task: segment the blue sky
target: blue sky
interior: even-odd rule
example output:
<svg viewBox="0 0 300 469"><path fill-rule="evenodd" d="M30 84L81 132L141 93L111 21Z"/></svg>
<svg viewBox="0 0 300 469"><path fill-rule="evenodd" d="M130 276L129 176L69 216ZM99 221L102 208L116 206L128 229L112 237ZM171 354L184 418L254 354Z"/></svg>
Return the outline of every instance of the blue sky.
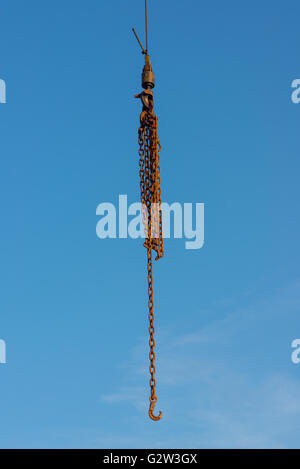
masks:
<svg viewBox="0 0 300 469"><path fill-rule="evenodd" d="M7 104L0 104L1 132L1 190L0 336L7 344L7 364L0 364L0 445L4 448L181 448L299 448L300 414L300 366L291 362L291 341L300 337L299 162L299 130L300 106L291 102L291 82L300 77L299 52L299 2L293 1L149 1L150 51L156 78L155 101L161 144L162 197L165 202L205 202L205 245L198 251L184 250L184 240L165 240L165 257L154 267L157 344L157 409L164 411L163 419L156 424L148 419L148 364L145 251L140 240L101 240L96 237L96 206L102 202L117 202L119 194L128 194L129 203L139 200L137 137L140 103L132 97L139 92L143 58L130 29L133 25L144 38L143 0L113 2L54 0L50 2L10 0L1 3L0 76L7 84Z"/></svg>

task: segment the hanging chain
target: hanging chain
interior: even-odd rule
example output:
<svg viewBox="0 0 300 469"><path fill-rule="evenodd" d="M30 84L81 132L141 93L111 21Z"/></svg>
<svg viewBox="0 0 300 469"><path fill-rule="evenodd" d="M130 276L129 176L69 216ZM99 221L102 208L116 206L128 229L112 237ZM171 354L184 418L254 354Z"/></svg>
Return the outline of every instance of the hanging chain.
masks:
<svg viewBox="0 0 300 469"><path fill-rule="evenodd" d="M144 245L147 250L148 296L149 322L149 341L150 351L149 355L150 363L149 369L150 373L150 400L149 415L151 419L156 421L161 419L162 413L157 416L153 414L155 405L157 401L157 397L155 393L156 388L155 371L154 311L153 290L153 265L152 263L153 249L156 253L155 261L164 256L162 226L160 162L160 154L161 146L157 135L158 120L154 113L153 90L155 83L155 78L150 59L148 45L147 0L145 0L146 49L145 50L134 28L132 30L142 50L142 54L145 56L145 64L142 74L142 86L144 91L134 97L141 99L143 106L142 112L140 118L140 125L138 134L139 150L139 168L141 198L143 221L145 237Z"/></svg>
<svg viewBox="0 0 300 469"><path fill-rule="evenodd" d="M156 251L156 260L164 256L162 228L162 222L160 176L160 154L161 146L157 134L158 120L154 113L153 105L147 109L144 107L140 117L139 140L139 156L141 201L142 205L143 221L145 232L145 241L144 245L147 249L148 296L149 324L149 343L150 349L149 356L150 364L149 368L150 374L150 399L149 415L151 419L156 421L161 419L162 413L157 416L153 414L155 405L157 401L156 391L155 368L154 310L153 291L153 277L152 250Z"/></svg>

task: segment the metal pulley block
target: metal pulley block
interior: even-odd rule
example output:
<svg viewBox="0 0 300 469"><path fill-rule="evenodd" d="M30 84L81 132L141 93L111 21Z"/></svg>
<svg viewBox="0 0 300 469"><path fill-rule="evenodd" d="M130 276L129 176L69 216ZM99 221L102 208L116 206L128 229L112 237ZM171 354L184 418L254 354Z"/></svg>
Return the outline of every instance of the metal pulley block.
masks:
<svg viewBox="0 0 300 469"><path fill-rule="evenodd" d="M150 89L154 88L155 84L155 76L150 62L150 58L147 52L145 55L145 65L143 69L142 76L142 87L145 89Z"/></svg>

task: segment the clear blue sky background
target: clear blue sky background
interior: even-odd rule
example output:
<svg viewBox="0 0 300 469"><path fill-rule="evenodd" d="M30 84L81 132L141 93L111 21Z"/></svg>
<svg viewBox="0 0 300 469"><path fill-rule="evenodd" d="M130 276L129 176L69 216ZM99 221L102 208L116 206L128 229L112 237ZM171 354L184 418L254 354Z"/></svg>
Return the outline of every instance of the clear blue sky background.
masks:
<svg viewBox="0 0 300 469"><path fill-rule="evenodd" d="M0 104L1 132L1 190L0 337L7 343L7 364L0 364L0 445L4 448L60 448L299 447L300 415L300 366L291 363L291 341L300 337L299 162L299 136L300 106L291 103L291 81L300 77L299 46L299 1L149 1L150 48L157 81L155 96L162 145L161 164L163 199L168 202L204 202L206 207L205 246L199 251L185 251L183 240L166 240L165 258L155 265L155 304L157 312L157 410L162 409L164 417L158 424L148 420L148 364L145 251L140 240L101 240L96 237L96 206L102 202L117 202L119 194L127 194L130 203L139 199L137 137L140 103L132 97L139 92L143 58L130 29L133 25L144 38L144 1L12 0L1 3L0 54L0 77L7 82L7 104Z"/></svg>

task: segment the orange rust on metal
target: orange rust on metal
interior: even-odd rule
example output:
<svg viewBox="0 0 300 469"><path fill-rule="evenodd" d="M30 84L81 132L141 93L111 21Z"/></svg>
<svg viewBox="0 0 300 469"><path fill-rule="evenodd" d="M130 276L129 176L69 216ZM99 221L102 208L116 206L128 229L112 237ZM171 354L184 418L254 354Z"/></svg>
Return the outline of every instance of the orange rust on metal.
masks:
<svg viewBox="0 0 300 469"><path fill-rule="evenodd" d="M157 401L156 391L155 368L154 312L153 289L153 277L152 250L156 251L156 260L164 256L162 227L162 223L160 175L160 157L159 153L161 148L157 132L158 124L158 120L154 113L153 98L153 93L149 90L145 90L141 94L135 96L141 98L143 105L143 109L140 118L140 125L138 134L139 148L139 156L141 201L143 210L143 220L145 231L145 241L144 245L147 250L148 295L149 341L150 351L149 355L150 363L150 400L149 415L152 420L160 420L162 413L157 416L153 414L155 405ZM150 101L144 100L152 97Z"/></svg>

